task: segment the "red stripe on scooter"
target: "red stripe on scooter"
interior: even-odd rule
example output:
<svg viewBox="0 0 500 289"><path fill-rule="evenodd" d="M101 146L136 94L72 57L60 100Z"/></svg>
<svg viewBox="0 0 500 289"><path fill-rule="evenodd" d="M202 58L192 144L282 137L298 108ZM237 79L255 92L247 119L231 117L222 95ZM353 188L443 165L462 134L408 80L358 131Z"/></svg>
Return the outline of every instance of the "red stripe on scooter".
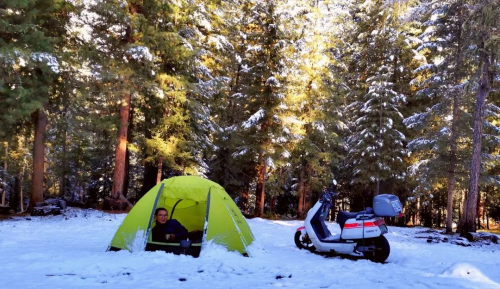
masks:
<svg viewBox="0 0 500 289"><path fill-rule="evenodd" d="M356 223L349 223L351 224L346 224L344 225L344 229L353 229L357 228L358 224Z"/></svg>
<svg viewBox="0 0 500 289"><path fill-rule="evenodd" d="M346 224L344 225L344 229L349 229L362 228L364 223L364 227L374 227L376 226L374 222L366 222L362 223L352 223Z"/></svg>
<svg viewBox="0 0 500 289"><path fill-rule="evenodd" d="M304 227L306 226L303 226L297 229L296 230L296 231L300 231L306 228Z"/></svg>

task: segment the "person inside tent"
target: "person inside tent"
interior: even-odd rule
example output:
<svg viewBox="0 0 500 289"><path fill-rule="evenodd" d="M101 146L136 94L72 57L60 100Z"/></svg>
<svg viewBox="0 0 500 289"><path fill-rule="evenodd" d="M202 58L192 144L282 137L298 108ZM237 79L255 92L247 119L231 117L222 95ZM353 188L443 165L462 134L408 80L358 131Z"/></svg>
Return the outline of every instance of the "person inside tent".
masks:
<svg viewBox="0 0 500 289"><path fill-rule="evenodd" d="M168 220L168 211L164 208L157 208L155 212L155 216L156 224L152 231L152 241L157 242L178 242L183 239L187 237L188 233L187 229L179 222L175 219Z"/></svg>

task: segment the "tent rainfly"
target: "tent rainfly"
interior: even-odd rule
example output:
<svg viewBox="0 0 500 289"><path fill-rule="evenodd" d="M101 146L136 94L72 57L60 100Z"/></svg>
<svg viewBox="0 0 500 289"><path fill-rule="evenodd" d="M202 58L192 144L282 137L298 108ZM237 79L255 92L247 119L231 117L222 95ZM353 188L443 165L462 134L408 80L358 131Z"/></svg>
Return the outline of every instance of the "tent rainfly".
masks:
<svg viewBox="0 0 500 289"><path fill-rule="evenodd" d="M160 182L141 198L128 214L114 236L107 251L127 250L132 251L149 251L162 250L179 254L187 254L198 257L203 247L210 242L224 246L231 251L237 251L244 255L249 255L247 248L253 241L254 237L244 217L234 202L223 187L212 181L196 176L180 176L167 179ZM150 232L155 225L154 217L155 209L161 207L167 209L169 213L169 218L177 219L193 236L202 235L202 239L192 240L187 247L186 242L176 243L161 243L152 241Z"/></svg>

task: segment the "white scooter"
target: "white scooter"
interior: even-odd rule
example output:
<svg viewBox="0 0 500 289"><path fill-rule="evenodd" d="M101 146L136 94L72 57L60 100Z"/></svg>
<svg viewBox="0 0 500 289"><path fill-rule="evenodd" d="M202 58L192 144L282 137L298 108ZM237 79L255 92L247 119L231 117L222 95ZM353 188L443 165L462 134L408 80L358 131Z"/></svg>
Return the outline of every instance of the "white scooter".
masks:
<svg viewBox="0 0 500 289"><path fill-rule="evenodd" d="M332 235L325 224L325 220L329 214L330 209L334 204L337 193L329 191L324 191L317 203L309 210L303 226L297 229L294 240L297 247L313 251L332 254L345 254L359 256L363 255L370 260L376 262L384 262L388 257L390 253L390 246L387 240L383 235L389 231L382 217L397 216L401 216L402 206L397 196L386 194L376 196L373 201L373 208L367 208L363 211L359 212L349 212L341 211L338 213L336 222L340 225L341 230L341 234Z"/></svg>

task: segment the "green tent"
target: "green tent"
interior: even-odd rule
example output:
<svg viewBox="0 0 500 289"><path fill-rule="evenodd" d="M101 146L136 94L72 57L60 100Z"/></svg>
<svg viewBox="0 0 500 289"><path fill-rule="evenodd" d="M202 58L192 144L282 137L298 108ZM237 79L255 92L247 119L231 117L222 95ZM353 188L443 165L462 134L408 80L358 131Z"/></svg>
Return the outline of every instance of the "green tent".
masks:
<svg viewBox="0 0 500 289"><path fill-rule="evenodd" d="M163 180L141 198L128 214L114 236L108 249L112 251L125 249L130 251L161 250L168 252L188 254L198 256L202 247L211 242L225 246L229 251L236 251L248 256L247 246L251 244L254 239L253 235L245 219L232 199L221 186L214 182L197 176L180 176ZM203 235L199 240L191 240L192 244L186 248L185 242L177 243L161 243L152 241L150 231L155 226L154 215L155 209L162 207L169 211L169 218L177 219L190 233L198 232L198 236Z"/></svg>

